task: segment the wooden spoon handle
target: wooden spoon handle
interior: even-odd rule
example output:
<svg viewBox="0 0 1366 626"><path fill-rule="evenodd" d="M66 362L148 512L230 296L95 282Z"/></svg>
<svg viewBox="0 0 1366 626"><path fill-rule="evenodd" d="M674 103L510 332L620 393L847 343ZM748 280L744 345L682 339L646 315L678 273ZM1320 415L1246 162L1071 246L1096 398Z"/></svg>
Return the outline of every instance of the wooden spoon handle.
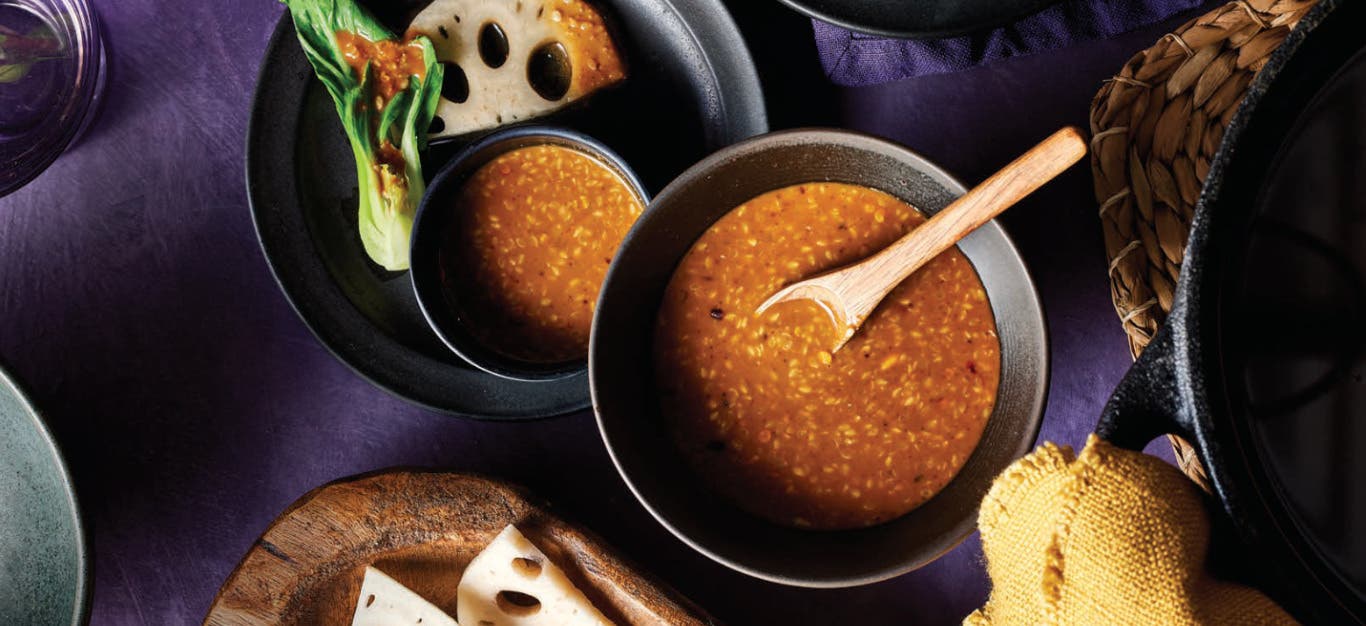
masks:
<svg viewBox="0 0 1366 626"><path fill-rule="evenodd" d="M954 245L959 240L1066 170L1086 155L1087 145L1080 130L1074 127L1066 127L1054 133L913 230L870 259L868 265L877 265L864 275L886 283L866 291L880 301L884 295L927 262Z"/></svg>

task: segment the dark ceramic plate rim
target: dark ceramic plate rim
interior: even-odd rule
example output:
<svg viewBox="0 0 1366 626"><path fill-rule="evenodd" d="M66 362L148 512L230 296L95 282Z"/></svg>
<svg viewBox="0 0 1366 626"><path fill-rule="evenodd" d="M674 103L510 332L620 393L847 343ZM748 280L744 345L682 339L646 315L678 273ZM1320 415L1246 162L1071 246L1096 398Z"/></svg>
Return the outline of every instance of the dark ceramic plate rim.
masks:
<svg viewBox="0 0 1366 626"><path fill-rule="evenodd" d="M430 379L434 371L465 367L431 358L390 339L356 309L320 262L312 246L291 246L269 233L282 227L282 211L297 210L297 189L292 172L267 191L257 181L268 179L272 164L294 164L292 141L289 155L281 155L270 139L280 132L295 138L300 117L270 119L262 113L280 96L271 93L292 80L315 80L305 63L306 73L294 78L281 66L287 56L284 43L295 35L288 12L279 17L258 73L247 130L244 180L257 239L273 278L295 313L320 343L338 360L369 382L399 398L431 410L462 418L502 421L520 421L555 417L582 411L591 407L586 381L581 399L571 404L527 410L507 410L494 403L482 402L471 389L454 389ZM719 111L724 117L729 143L767 131L767 115L757 71L742 35L720 0L658 0L687 29L717 86ZM291 196L293 205L282 209L271 205L273 200ZM710 38L716 46L701 45ZM396 365L407 371L385 369Z"/></svg>
<svg viewBox="0 0 1366 626"><path fill-rule="evenodd" d="M1016 10L1002 13L993 19L959 24L950 23L945 25L918 24L913 20L904 22L894 19L888 21L894 24L862 22L856 10L823 10L811 6L810 0L778 0L783 4L809 17L863 34L906 39L933 39L955 37L984 31L1006 25L1039 11L1062 0L1032 0Z"/></svg>
<svg viewBox="0 0 1366 626"><path fill-rule="evenodd" d="M29 419L28 420L44 442L58 472L75 533L75 544L78 562L77 575L77 596L74 601L71 624L76 625L88 623L93 587L89 584L92 566L88 543L89 538L76 497L70 471L51 432L18 382L4 369L0 366L0 394L9 395L15 399Z"/></svg>
<svg viewBox="0 0 1366 626"><path fill-rule="evenodd" d="M594 362L598 346L596 338L599 317L595 317L589 356L590 385L598 428L614 467L640 505L671 534L698 553L733 570L764 581L790 586L819 589L835 589L863 586L888 580L919 569L933 562L958 546L976 530L976 514L967 516L939 541L928 545L921 558L912 559L902 564L857 576L841 578L801 577L766 572L714 551L679 528L637 485L620 459L598 407L598 386ZM1044 304L1036 284L1018 247L999 222L992 220L978 229L976 233L999 239L1003 249L1024 271L1025 287L1033 302L1039 330L1037 350L1039 366L1038 397L1025 426L1028 437L1022 437L1013 454L1018 459L1033 449L1042 425L1051 389L1051 339ZM958 197L969 191L967 186L929 159L905 146L859 132L832 128L799 128L773 132L741 142L707 157L690 168L654 196L655 201L671 197L674 187L694 178L712 175L704 172L731 158L730 151L755 142L780 140L825 132L835 137L846 135L881 143L890 150L899 152L922 173ZM649 208L627 235L622 246L630 242L651 216ZM624 271L615 261L609 269L605 283L611 283L615 272Z"/></svg>

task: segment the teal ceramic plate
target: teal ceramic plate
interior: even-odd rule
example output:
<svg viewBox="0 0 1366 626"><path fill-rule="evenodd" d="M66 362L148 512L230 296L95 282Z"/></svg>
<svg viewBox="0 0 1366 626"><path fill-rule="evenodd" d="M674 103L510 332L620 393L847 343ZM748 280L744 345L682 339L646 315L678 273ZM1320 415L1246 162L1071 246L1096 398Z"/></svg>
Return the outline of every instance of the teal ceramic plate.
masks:
<svg viewBox="0 0 1366 626"><path fill-rule="evenodd" d="M0 369L0 624L80 624L84 622L88 605L88 556L69 474L51 436L30 403L7 374Z"/></svg>

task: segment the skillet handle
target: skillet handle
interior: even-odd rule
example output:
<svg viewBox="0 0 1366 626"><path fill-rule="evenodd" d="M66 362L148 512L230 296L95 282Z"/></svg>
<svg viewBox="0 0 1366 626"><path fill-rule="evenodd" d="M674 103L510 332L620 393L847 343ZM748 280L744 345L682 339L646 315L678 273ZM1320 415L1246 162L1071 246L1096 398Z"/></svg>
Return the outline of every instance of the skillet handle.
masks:
<svg viewBox="0 0 1366 626"><path fill-rule="evenodd" d="M1146 348L1116 388L1106 405L1096 429L1097 435L1113 444L1126 449L1141 451L1147 443L1164 434L1178 434L1190 440L1193 422L1181 399L1178 369L1183 365L1177 357L1171 325L1165 325Z"/></svg>

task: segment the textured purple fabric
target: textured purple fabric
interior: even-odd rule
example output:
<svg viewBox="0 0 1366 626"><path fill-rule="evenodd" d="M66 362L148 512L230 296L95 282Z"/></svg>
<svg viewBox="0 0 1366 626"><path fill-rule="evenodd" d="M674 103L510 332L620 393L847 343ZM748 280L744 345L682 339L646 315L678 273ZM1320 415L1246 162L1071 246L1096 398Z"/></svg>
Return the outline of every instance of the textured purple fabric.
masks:
<svg viewBox="0 0 1366 626"><path fill-rule="evenodd" d="M199 624L224 578L277 514L312 487L350 475L400 465L478 471L524 484L729 625L954 624L986 598L988 587L976 536L927 567L884 583L847 590L802 590L763 583L714 564L669 535L638 505L614 470L589 413L519 425L456 420L406 403L374 387L335 360L298 320L273 280L256 242L243 185L243 151L251 94L267 39L283 9L273 0L93 0L106 28L110 71L104 109L84 140L29 186L0 201L0 359L24 383L52 426L71 466L95 556L92 625ZM899 141L973 183L1062 124L1085 124L1087 104L1100 82L1171 23L1127 35L959 72L840 91L830 117L805 112L797 96L773 100L774 116L794 125L842 125ZM1129 366L1126 344L1111 305L1090 174L1080 166L1006 214L1003 221L1026 258L1044 301L1052 345L1051 391L1040 438L1075 445L1083 442L1110 391ZM794 42L812 45L806 20L787 32L747 32L758 55L791 64ZM737 14L760 0L737 0L731 7ZM803 61L820 78L814 51Z"/></svg>
<svg viewBox="0 0 1366 626"><path fill-rule="evenodd" d="M814 31L823 66L831 79L838 84L850 86L874 84L916 76L953 72L983 64L1124 33L1201 5L1203 0L1064 0L1010 24L981 33L935 40L907 40L864 34L813 19Z"/></svg>

